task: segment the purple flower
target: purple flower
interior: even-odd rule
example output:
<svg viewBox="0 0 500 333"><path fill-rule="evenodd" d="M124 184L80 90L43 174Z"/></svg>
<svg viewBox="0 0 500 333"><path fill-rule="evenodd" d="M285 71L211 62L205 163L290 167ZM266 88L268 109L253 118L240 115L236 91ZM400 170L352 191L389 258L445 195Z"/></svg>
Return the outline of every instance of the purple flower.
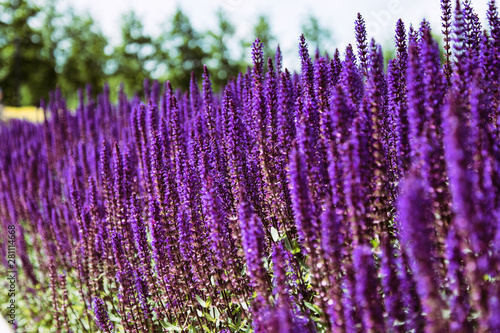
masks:
<svg viewBox="0 0 500 333"><path fill-rule="evenodd" d="M239 215L243 249L246 260L248 273L253 287L257 290L260 295L265 296L268 294L268 275L266 270L263 265L263 260L266 255L265 246L264 232L261 220L254 212L248 202L242 201L239 207Z"/></svg>
<svg viewBox="0 0 500 333"><path fill-rule="evenodd" d="M357 67L355 56L353 52L352 46L349 44L346 49L345 54L345 59L343 63L342 70L340 76L340 83L348 99L350 108L356 110L359 103L362 97L363 91L363 82L361 76Z"/></svg>
<svg viewBox="0 0 500 333"><path fill-rule="evenodd" d="M335 86L338 82L339 81L340 73L342 69L342 64L340 58L340 53L338 49L336 47L333 58L330 62L331 72L331 80L332 78L331 86Z"/></svg>
<svg viewBox="0 0 500 333"><path fill-rule="evenodd" d="M386 321L386 327L397 332L405 332L405 313L404 308L405 306L403 297L404 295L398 275L397 259L395 257L397 253L391 241L391 237L387 234L382 236L382 249L380 269L382 289L384 294L384 303L385 309L388 314Z"/></svg>
<svg viewBox="0 0 500 333"><path fill-rule="evenodd" d="M368 61L367 57L368 53L368 48L366 28L364 19L360 13L357 14L357 19L355 22L355 29L357 44L358 51L358 55L360 60L360 64L363 71L363 75L367 77L368 75Z"/></svg>
<svg viewBox="0 0 500 333"><path fill-rule="evenodd" d="M439 286L436 278L433 259L433 250L434 246L431 241L432 237L432 220L431 205L428 196L427 184L420 178L414 175L410 175L405 181L398 202L398 208L401 224L401 239L403 247L403 251L408 251L410 259L411 268L415 274L417 291L423 303L424 310L427 314L427 329L432 332L443 332L448 330L448 321L443 317L442 310L446 307L439 290Z"/></svg>
<svg viewBox="0 0 500 333"><path fill-rule="evenodd" d="M358 277L356 281L356 304L360 309L363 315L363 325L366 330L370 332L381 332L385 331L382 309L380 305L381 301L379 294L379 283L371 249L365 245L360 245L354 249L353 258L353 262L356 273Z"/></svg>
<svg viewBox="0 0 500 333"><path fill-rule="evenodd" d="M148 289L147 284L142 274L136 270L134 270L133 273L134 285L143 315L146 320L150 319L152 316L151 309L148 303L149 290Z"/></svg>
<svg viewBox="0 0 500 333"><path fill-rule="evenodd" d="M463 14L459 0L457 0L455 10L453 28L454 36L452 48L453 48L455 59L453 66L452 83L457 95L461 98L467 98L467 81L466 77L469 60L467 59L466 46L466 29Z"/></svg>
<svg viewBox="0 0 500 333"><path fill-rule="evenodd" d="M451 39L452 17L451 13L452 9L451 0L441 0L442 18L441 16L442 21L442 25L443 29L442 32L444 36L444 42L445 62L443 70L448 84L450 83L451 73L452 73L451 62L451 50L450 52L451 47L450 45Z"/></svg>
<svg viewBox="0 0 500 333"><path fill-rule="evenodd" d="M97 297L93 297L92 305L96 323L99 328L100 329L105 332L110 333L114 330L114 327L110 320L108 315L107 308L103 300Z"/></svg>
<svg viewBox="0 0 500 333"><path fill-rule="evenodd" d="M306 176L306 170L303 156L295 146L292 150L290 157L290 189L292 198L294 214L300 240L305 248L305 253L311 254L315 254L317 246L317 234L318 230L317 219L311 199Z"/></svg>
<svg viewBox="0 0 500 333"><path fill-rule="evenodd" d="M448 278L450 285L450 289L452 293L449 301L451 314L450 319L450 330L453 332L473 332L473 322L469 319L472 310L470 304L469 295L467 291L467 286L465 273L463 265L463 256L462 254L463 242L457 234L453 227L448 233L447 240L446 239L448 266Z"/></svg>

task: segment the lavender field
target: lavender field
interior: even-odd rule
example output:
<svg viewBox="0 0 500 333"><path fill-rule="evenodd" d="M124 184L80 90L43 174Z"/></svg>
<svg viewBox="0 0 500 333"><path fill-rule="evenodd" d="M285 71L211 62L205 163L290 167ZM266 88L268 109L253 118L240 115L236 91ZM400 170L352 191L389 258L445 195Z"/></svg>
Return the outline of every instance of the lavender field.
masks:
<svg viewBox="0 0 500 333"><path fill-rule="evenodd" d="M92 99L92 86L78 92L79 106L71 111L58 90L42 105L45 116L42 123L13 120L0 124L0 202L2 278L16 270L15 320L9 314L8 285L0 294L2 316L19 332L298 332L500 332L500 19L495 1L490 0L485 27L469 2L442 0L442 27L431 27L425 20L416 28L398 20L395 31L395 57L384 60L381 46L368 38L362 15L355 20L356 42L343 50L330 50L325 55L310 49L303 35L299 39L300 74L283 69L280 49L275 58L264 59L262 43L257 39L251 48L253 66L228 82L221 93L212 91L211 74L206 67L202 78L192 76L190 90L182 91L169 83L144 80L144 100L121 92L116 103L111 101L109 87ZM445 37L441 48L434 36L441 31Z"/></svg>

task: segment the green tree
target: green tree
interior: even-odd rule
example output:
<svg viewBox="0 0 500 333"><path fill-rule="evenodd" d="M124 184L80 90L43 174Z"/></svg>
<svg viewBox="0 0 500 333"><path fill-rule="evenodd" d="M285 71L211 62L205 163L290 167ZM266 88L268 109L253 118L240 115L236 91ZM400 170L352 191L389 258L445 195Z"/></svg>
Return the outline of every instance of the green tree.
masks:
<svg viewBox="0 0 500 333"><path fill-rule="evenodd" d="M47 98L49 91L54 88L56 82L55 59L45 50L42 31L34 27L33 21L40 18L41 10L29 1L25 0L12 0L1 3L2 11L0 18L0 85L3 89L5 96L5 103L14 106L36 104L43 97Z"/></svg>
<svg viewBox="0 0 500 333"><path fill-rule="evenodd" d="M263 45L264 58L266 62L268 57L274 58L277 46L276 42L276 38L272 33L268 17L264 15L260 15L258 18L258 22L254 28L254 39L259 38Z"/></svg>
<svg viewBox="0 0 500 333"><path fill-rule="evenodd" d="M102 91L104 83L107 77L105 72L109 56L105 53L105 49L108 44L107 40L95 23L92 17L88 14L80 16L70 12L71 24L64 27L64 35L59 42L59 52L61 59L61 70L58 79L58 85L62 87L63 93L67 96L76 96L75 92L80 88L84 88L86 84L91 84L95 92Z"/></svg>
<svg viewBox="0 0 500 333"><path fill-rule="evenodd" d="M163 56L166 58L167 68L166 74L163 78L170 81L174 89L180 88L184 90L188 89L189 85L191 72L194 72L196 78L200 78L203 71L203 66L210 56L203 48L203 39L204 35L196 31L191 24L188 17L183 13L181 9L177 9L170 24L171 29L163 33L159 39Z"/></svg>
<svg viewBox="0 0 500 333"><path fill-rule="evenodd" d="M145 33L143 25L134 12L130 12L122 17L122 29L121 44L115 48L108 67L109 73L112 77L112 85L117 87L120 83L124 83L126 93L131 94L142 94L143 86L143 80L150 77L157 61L158 54L157 51L158 47L154 39Z"/></svg>
<svg viewBox="0 0 500 333"><path fill-rule="evenodd" d="M333 45L334 41L332 38L332 34L330 30L326 28L321 27L317 18L311 15L307 20L301 27L307 42L314 48L314 53L316 50L323 51L330 51L329 46Z"/></svg>
<svg viewBox="0 0 500 333"><path fill-rule="evenodd" d="M41 33L44 46L45 50L45 55L51 59L53 59L56 65L56 69L58 63L56 55L59 44L63 37L63 30L64 28L61 21L63 16L57 9L58 0L47 0L44 6L41 10L41 14L43 17L43 25L41 29Z"/></svg>
<svg viewBox="0 0 500 333"><path fill-rule="evenodd" d="M218 29L215 31L208 31L208 39L210 47L209 52L209 58L208 62L210 65L209 67L212 73L212 81L215 90L219 90L227 81L228 79L236 77L239 72L244 69L241 63L232 59L228 46L235 33L235 28L230 21L226 18L225 13L221 10L217 11L218 25Z"/></svg>
<svg viewBox="0 0 500 333"><path fill-rule="evenodd" d="M274 60L275 55L277 46L276 38L272 32L268 17L264 15L260 15L257 20L257 22L253 29L253 35L251 36L251 40L241 40L241 46L243 50L242 57L239 62L243 67L246 63L245 59L249 59L251 55L251 48L255 40L259 38L263 45L263 49L264 59L265 62L264 67L267 68L267 60L270 56Z"/></svg>

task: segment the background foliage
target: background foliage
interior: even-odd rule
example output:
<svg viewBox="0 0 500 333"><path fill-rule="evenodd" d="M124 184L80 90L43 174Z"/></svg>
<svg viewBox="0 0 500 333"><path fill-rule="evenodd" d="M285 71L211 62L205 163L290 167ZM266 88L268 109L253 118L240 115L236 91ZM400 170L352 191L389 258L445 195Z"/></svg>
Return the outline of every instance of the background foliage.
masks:
<svg viewBox="0 0 500 333"><path fill-rule="evenodd" d="M235 28L222 11L217 12L218 27L213 31L198 31L191 25L189 17L179 9L161 26L159 36L154 37L146 33L140 18L133 12L124 14L121 21L121 41L113 46L89 13L81 14L71 9L63 13L57 6L58 0L46 0L43 6L39 6L28 0L0 1L0 85L4 93L4 104L13 106L28 105L38 105L40 98L48 99L49 92L59 86L65 96L75 96L74 92L89 83L95 91L102 91L105 81L110 83L112 99L116 99L120 84L123 82L126 94L142 94L142 83L145 78L171 82L174 87L188 89L191 72L200 77L205 63L212 72L214 89L218 91L224 82L246 68L249 64L242 58L235 58L228 49L229 42L235 39ZM236 43L246 50L257 36L266 44L265 56L273 56L277 45L267 17L262 14L254 25L254 34ZM319 25L317 19L310 17L303 25L306 36L313 46L330 37L330 32ZM76 98L68 101L71 106L76 105Z"/></svg>

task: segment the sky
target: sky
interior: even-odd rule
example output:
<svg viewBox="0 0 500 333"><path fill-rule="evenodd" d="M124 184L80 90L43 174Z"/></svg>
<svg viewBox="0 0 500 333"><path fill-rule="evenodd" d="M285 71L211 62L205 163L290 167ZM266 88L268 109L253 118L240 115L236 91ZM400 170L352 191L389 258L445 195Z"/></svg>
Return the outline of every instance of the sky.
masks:
<svg viewBox="0 0 500 333"><path fill-rule="evenodd" d="M359 11L365 19L368 35L382 45L392 45L395 25L398 19L402 18L408 28L410 23L417 27L423 18L427 19L436 34L441 30L440 19L441 12L439 0L315 0L146 0L59 0L62 5L71 5L79 12L88 11L100 25L104 33L115 43L119 43L120 29L120 18L123 13L132 10L144 21L145 30L153 36L158 33L160 27L168 23L177 8L181 8L198 31L206 31L216 27L216 11L221 8L236 28L237 38L253 39L252 31L259 15L264 14L269 17L271 28L284 54L284 65L296 71L298 64L297 47L302 25L311 14L318 19L321 26L330 30L336 43L326 46L327 52L334 53L334 47L338 47L342 54L348 43L355 43L354 34L354 22ZM487 0L472 0L473 6L483 22L485 22Z"/></svg>

